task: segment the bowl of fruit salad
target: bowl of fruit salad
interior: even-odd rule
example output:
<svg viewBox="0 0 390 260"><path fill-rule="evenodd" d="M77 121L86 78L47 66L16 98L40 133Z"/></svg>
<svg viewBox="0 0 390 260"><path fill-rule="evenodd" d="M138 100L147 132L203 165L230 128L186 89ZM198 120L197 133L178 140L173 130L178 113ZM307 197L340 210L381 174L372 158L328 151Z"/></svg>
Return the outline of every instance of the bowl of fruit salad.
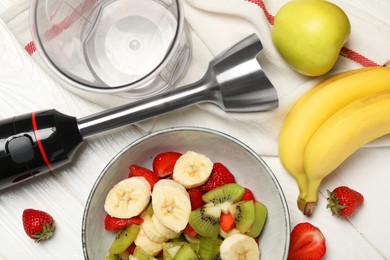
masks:
<svg viewBox="0 0 390 260"><path fill-rule="evenodd" d="M286 201L282 190L275 176L263 160L245 144L230 136L211 129L191 127L177 127L158 131L141 138L130 144L117 154L106 166L95 183L87 200L82 223L82 240L85 259L261 259L287 259L290 229L290 219Z"/></svg>

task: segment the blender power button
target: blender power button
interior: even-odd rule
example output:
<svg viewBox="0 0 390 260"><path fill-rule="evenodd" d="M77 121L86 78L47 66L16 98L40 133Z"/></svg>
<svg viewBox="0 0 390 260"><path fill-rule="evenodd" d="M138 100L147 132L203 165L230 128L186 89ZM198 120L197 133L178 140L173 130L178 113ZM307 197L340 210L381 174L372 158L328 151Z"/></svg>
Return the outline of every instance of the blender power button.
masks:
<svg viewBox="0 0 390 260"><path fill-rule="evenodd" d="M28 162L34 158L34 153L33 146L32 142L30 138L26 136L18 136L8 141L7 145L7 149L10 156L13 162L19 164L27 163Z"/></svg>

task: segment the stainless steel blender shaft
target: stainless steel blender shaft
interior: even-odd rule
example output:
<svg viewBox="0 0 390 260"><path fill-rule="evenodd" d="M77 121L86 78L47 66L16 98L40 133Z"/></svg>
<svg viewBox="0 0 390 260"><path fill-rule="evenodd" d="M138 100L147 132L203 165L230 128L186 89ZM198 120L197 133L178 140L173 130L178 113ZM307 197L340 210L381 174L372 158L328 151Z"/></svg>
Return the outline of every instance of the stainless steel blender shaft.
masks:
<svg viewBox="0 0 390 260"><path fill-rule="evenodd" d="M70 162L85 138L98 133L139 121L200 102L210 102L215 104L226 111L239 112L247 112L269 110L278 106L278 100L276 90L266 76L255 58L263 47L256 35L251 35L219 55L209 63L209 67L203 78L197 82L153 97L79 119L59 112L53 109L25 114L6 119L0 121L0 191L17 184L52 171Z"/></svg>
<svg viewBox="0 0 390 260"><path fill-rule="evenodd" d="M83 138L118 127L134 123L184 107L201 102L210 102L215 104L225 111L232 112L251 112L269 110L278 107L278 99L276 90L264 73L256 59L256 57L263 48L259 39L254 33L217 56L210 63L207 71L201 80L195 83L172 90L147 99L128 104L79 119L77 123L79 128L80 133Z"/></svg>

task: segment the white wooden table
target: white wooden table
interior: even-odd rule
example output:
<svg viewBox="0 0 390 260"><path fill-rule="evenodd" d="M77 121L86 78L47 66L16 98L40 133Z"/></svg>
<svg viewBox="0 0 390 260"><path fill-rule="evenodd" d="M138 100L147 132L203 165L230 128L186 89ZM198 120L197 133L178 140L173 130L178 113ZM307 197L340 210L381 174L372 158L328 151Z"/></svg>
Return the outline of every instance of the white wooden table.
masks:
<svg viewBox="0 0 390 260"><path fill-rule="evenodd" d="M128 126L87 140L76 156L75 161L50 175L24 185L0 193L0 259L83 259L81 240L81 225L85 202L92 186L103 167L118 151L132 141L144 134L134 126ZM308 221L321 229L326 239L327 247L326 259L332 260L359 259L390 259L390 197L390 148L360 149L321 185L320 200L314 215L310 218L303 216L296 206L297 188L293 178L285 172L277 157L263 157L277 176L287 198L291 217L291 227L300 222ZM16 44L15 40L4 25L0 23L0 119L37 110L55 108L64 113L78 117L84 116L102 109L99 105L90 103L62 89L52 80L35 76L34 70L38 69L22 48ZM326 207L326 190L346 184L360 191L365 197L365 203L356 215L346 220L335 218ZM55 218L57 225L56 236L52 239L38 245L25 235L22 224L22 213L25 208L35 208L47 211ZM390 26L390 5L388 0L358 0L359 4L369 12L374 13ZM8 7L13 0L0 0L0 11Z"/></svg>

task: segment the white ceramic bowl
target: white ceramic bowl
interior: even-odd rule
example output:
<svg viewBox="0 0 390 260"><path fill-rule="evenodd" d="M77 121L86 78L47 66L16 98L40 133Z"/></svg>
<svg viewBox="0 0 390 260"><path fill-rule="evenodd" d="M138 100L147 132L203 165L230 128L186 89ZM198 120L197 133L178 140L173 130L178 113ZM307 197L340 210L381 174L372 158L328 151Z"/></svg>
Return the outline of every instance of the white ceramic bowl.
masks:
<svg viewBox="0 0 390 260"><path fill-rule="evenodd" d="M82 227L82 240L85 259L103 259L108 253L108 249L114 238L114 234L104 229L104 219L106 214L103 208L105 198L109 190L118 182L128 177L128 165L135 164L151 169L154 156L161 152L170 151L185 152L190 150L205 154L214 162L222 162L234 174L237 182L252 190L256 198L266 205L268 209L268 218L261 236L259 245L263 260L287 259L290 230L290 219L286 201L282 190L275 176L263 160L245 144L226 134L205 128L182 127L178 128L172 128L156 132L141 138L129 145L121 151L107 164L94 185L87 201L84 213Z"/></svg>

